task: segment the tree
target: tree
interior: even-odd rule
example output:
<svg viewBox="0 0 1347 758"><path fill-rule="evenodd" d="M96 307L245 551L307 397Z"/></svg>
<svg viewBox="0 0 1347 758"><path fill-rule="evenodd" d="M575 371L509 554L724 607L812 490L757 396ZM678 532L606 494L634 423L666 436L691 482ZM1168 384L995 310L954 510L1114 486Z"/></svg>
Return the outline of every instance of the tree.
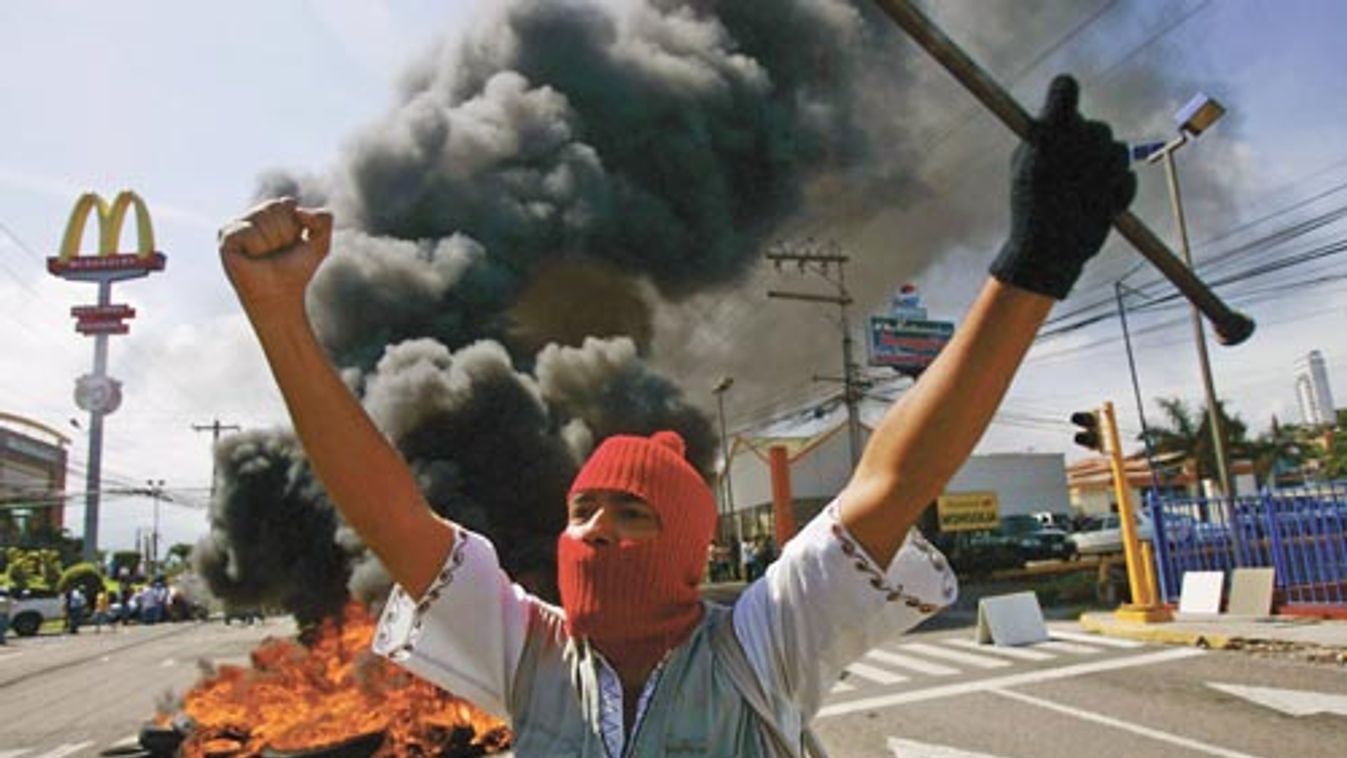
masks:
<svg viewBox="0 0 1347 758"><path fill-rule="evenodd" d="M1194 413L1181 398L1157 398L1163 417L1161 424L1152 426L1147 430L1153 450L1157 454L1178 452L1196 464L1198 479L1220 479L1216 463L1215 449L1211 436L1209 417L1205 407ZM1247 426L1240 418L1226 413L1223 401L1217 401L1217 410L1221 417L1226 439L1227 464L1236 457L1253 457L1253 447L1247 437Z"/></svg>
<svg viewBox="0 0 1347 758"><path fill-rule="evenodd" d="M165 563L175 567L188 566L191 553L195 545L188 543L176 543L169 548L166 556Z"/></svg>
<svg viewBox="0 0 1347 758"><path fill-rule="evenodd" d="M105 587L102 574L93 563L84 562L72 565L63 572L57 586L58 591L66 593L76 586L80 588L87 600L91 603L100 594L105 591Z"/></svg>

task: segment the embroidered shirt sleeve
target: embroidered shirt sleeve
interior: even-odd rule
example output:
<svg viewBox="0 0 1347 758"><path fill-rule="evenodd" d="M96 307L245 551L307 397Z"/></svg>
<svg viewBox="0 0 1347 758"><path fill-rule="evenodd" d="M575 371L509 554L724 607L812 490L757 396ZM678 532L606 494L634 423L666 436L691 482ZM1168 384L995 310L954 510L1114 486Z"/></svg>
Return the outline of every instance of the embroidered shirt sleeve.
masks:
<svg viewBox="0 0 1347 758"><path fill-rule="evenodd" d="M837 501L832 502L789 543L763 579L751 585L739 599L734 614L735 630L766 690L780 695L783 704L791 704L806 716L813 713L844 667L884 640L909 629L957 598L957 581L944 556L914 529L886 569L879 567L839 520Z"/></svg>
<svg viewBox="0 0 1347 758"><path fill-rule="evenodd" d="M399 586L395 586L381 615L372 649L418 675L496 715L508 718L509 689L523 650L529 606L540 602L512 583L501 569L494 549L486 538L461 528L456 528L454 543L432 585L420 598L414 599Z"/></svg>

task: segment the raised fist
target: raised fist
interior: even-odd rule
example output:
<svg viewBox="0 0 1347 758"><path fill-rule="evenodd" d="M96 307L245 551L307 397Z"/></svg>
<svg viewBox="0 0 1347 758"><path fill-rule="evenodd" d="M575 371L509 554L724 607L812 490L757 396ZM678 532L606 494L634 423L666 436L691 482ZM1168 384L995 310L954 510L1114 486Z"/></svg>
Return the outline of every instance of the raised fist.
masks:
<svg viewBox="0 0 1347 758"><path fill-rule="evenodd" d="M330 212L300 208L294 199L283 198L262 203L222 228L219 235L219 248L223 266L245 309L251 316L262 310L303 308L305 288L330 247L333 221Z"/></svg>

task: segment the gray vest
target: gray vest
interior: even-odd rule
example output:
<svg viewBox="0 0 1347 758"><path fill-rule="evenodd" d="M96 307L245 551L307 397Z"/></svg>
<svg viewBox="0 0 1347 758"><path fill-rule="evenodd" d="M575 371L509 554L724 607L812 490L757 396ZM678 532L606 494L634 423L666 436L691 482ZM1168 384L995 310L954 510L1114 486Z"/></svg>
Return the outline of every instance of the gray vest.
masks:
<svg viewBox="0 0 1347 758"><path fill-rule="evenodd" d="M721 665L716 665L709 634L719 623L730 623L730 608L707 604L705 617L689 639L667 658L646 710L634 734L627 735L625 751L628 756L738 756L760 758L765 755L756 714L748 707ZM542 756L600 758L621 758L607 755L601 732L599 662L587 644L567 639L560 616L536 607L529 620L529 631L510 697L515 755L521 758Z"/></svg>

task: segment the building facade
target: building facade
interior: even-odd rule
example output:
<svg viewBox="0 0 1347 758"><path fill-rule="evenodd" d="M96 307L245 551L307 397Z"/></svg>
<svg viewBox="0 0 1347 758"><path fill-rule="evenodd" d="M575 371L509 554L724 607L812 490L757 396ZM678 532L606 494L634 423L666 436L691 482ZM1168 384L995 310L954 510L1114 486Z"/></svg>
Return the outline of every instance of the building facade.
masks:
<svg viewBox="0 0 1347 758"><path fill-rule="evenodd" d="M1313 350L1296 362L1295 385L1302 422L1308 426L1333 426L1336 422L1336 414L1324 359L1319 350Z"/></svg>
<svg viewBox="0 0 1347 758"><path fill-rule="evenodd" d="M0 413L0 546L20 544L27 535L43 531L59 532L63 527L67 457L65 446L70 440L44 424L11 414Z"/></svg>

